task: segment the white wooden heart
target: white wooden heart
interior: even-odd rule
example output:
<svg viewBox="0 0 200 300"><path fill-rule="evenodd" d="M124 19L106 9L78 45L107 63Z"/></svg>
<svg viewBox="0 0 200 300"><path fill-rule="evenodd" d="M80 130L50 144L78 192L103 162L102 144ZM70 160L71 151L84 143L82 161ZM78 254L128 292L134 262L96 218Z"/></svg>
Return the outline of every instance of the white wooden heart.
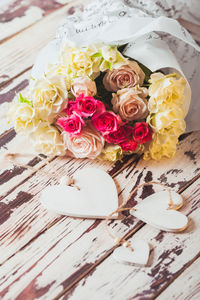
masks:
<svg viewBox="0 0 200 300"><path fill-rule="evenodd" d="M113 258L118 261L127 264L129 264L137 266L143 266L147 265L149 257L149 250L150 252L149 244L145 241L138 238L137 239L135 238L131 243L131 247L135 250L133 251L132 252L130 248L126 248L122 246L121 246L117 248L113 251Z"/></svg>
<svg viewBox="0 0 200 300"><path fill-rule="evenodd" d="M188 217L173 209L168 209L170 201L169 192L167 191L163 191L161 192L157 192L147 197L134 207L137 210L129 212L134 216L148 224L153 226L159 229L172 232L178 232L183 230L187 227L188 221ZM180 208L183 203L182 197L176 192L172 191L171 193L173 202L176 209Z"/></svg>
<svg viewBox="0 0 200 300"><path fill-rule="evenodd" d="M41 203L48 209L57 213L69 216L77 217L90 218L106 218L107 216L118 208L118 196L116 187L112 177L105 172L99 169L95 168L83 168L85 169L78 170L73 176L75 183L81 190L77 190L75 187L60 185L51 186L44 189L41 195ZM112 218L116 218L119 214L115 214Z"/></svg>

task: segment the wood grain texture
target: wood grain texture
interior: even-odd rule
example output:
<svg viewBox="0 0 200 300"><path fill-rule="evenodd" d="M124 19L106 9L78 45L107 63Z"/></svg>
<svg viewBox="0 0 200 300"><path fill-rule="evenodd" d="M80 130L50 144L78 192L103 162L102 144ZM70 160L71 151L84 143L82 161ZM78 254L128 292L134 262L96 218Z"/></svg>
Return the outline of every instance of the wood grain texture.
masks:
<svg viewBox="0 0 200 300"><path fill-rule="evenodd" d="M157 300L169 299L180 300L178 299L185 300L199 300L200 298L200 278L199 274L200 266L200 258L197 258L189 267L174 281L157 297Z"/></svg>
<svg viewBox="0 0 200 300"><path fill-rule="evenodd" d="M47 175L46 178L38 172L28 180L16 187L14 190L1 200L2 210L1 209L2 223L0 229L0 238L2 247L1 250L6 249L8 244L10 245L8 250L1 254L1 262L3 261L13 254L22 247L39 233L52 224L57 219L57 215L49 213L40 205L39 198L39 192L49 184L50 180ZM57 158L45 167L42 169L48 172L55 172L55 178L59 178L65 174L71 174L79 168L91 165L108 170L111 168L112 164L107 162L94 162L90 160L85 160L65 159ZM17 239L13 239L13 232L18 237ZM56 183L56 179L52 182Z"/></svg>
<svg viewBox="0 0 200 300"><path fill-rule="evenodd" d="M0 48L0 86L0 187L1 191L0 202L0 299L6 300L43 299L52 299L64 294L63 299L109 299L154 299L157 295L159 300L168 299L192 299L187 297L192 295L193 299L199 299L199 280L195 277L191 278L190 274L199 267L199 230L198 225L200 173L200 132L185 135L180 143L175 159L158 162L151 161L147 162L135 156L126 158L124 163L95 162L87 160L53 158L49 164L34 155L25 155L22 162L35 166L36 170L40 168L48 172L57 172L56 178L67 173L72 174L78 169L87 166L96 166L108 172L114 179L117 185L120 202L129 198L129 205L133 205L155 190L151 187L146 187L135 196L131 194L137 184L153 180L157 180L167 185L177 191L182 191L187 201L182 211L188 214L192 220L186 232L179 234L172 234L164 233L143 224L132 217L128 217L122 221L111 221L108 226L119 235L138 236L149 240L155 251L151 253L150 267L140 269L118 264L112 260L113 242L106 233L104 223L100 220L84 220L65 217L48 212L40 204L39 198L41 190L51 183L57 182L42 175L23 168L14 167L3 160L6 151L19 152L23 149L25 154L33 152L25 137L17 136L11 126L5 118L8 103L12 101L15 91L24 91L27 87L30 69L39 50L50 40L54 37L58 24L63 17L74 12L74 7L80 7L84 1L74 1L65 6L67 0L47 0L43 1L33 0L12 0L13 6L2 16L0 11L0 39L3 32L4 40ZM189 24L185 24L195 37L199 40L198 28ZM184 289L180 287L184 281Z"/></svg>
<svg viewBox="0 0 200 300"><path fill-rule="evenodd" d="M14 99L16 93L20 92L24 92L25 93L28 88L29 81L30 75L30 71L27 71L20 76L10 81L2 87L0 89L0 140L2 135L13 127L13 124L8 122L6 115L9 107L9 103Z"/></svg>
<svg viewBox="0 0 200 300"><path fill-rule="evenodd" d="M12 212L7 220L1 226L3 233L1 241L3 251L1 258L6 259L14 253L19 252L4 263L2 267L2 272L3 276L1 279L2 295L8 298L18 292L18 299L30 297L34 298L35 292L39 299L48 299L54 297L67 288L73 285L84 274L94 267L94 264L102 260L112 251L114 244L112 240L105 234L105 228L103 222L91 220L75 220L66 217L62 218L51 214L39 205L39 191L46 186L46 181L36 174L7 197L2 203L7 204L4 215L7 215L9 206ZM133 204L135 199L131 193L135 185L153 180L158 180L172 187L176 190L185 187L190 179L199 173L198 154L191 155L187 154L193 143L193 149L198 146L200 132L189 136L180 143L180 147L176 157L173 159L160 162L146 162L142 160L136 160L134 163L129 160L124 170L119 173L110 168L110 172L117 183L120 201L130 198L129 205ZM140 228L143 224L132 217L126 219L121 222L117 221L110 222L110 227L115 229L118 234L123 235L129 232L132 234ZM67 170L71 173L77 168L83 167L84 164L88 164L87 160L83 160L81 164L75 160L68 163L59 162L55 159L50 165L45 167L46 171L50 168L64 174ZM154 190L148 187L138 193L138 198L143 198ZM98 165L104 170L109 169L104 165ZM9 253L4 253L9 244ZM19 191L27 193L28 195L19 193ZM19 205L14 208L15 202ZM27 257L27 261L24 261L24 257Z"/></svg>
<svg viewBox="0 0 200 300"><path fill-rule="evenodd" d="M1 66L0 73L0 86L4 84L8 81L29 69L30 69L34 62L39 51L50 41L55 38L56 31L58 26L64 18L68 15L71 4L64 6L58 10L48 15L44 18L39 21L32 26L26 29L19 34L8 40L1 45L0 46L0 53L1 51L0 62ZM73 6L81 2L78 0L73 2Z"/></svg>
<svg viewBox="0 0 200 300"><path fill-rule="evenodd" d="M145 268L139 268L116 262L111 255L94 270L78 283L76 287L68 291L62 299L63 300L69 299L73 300L77 299L81 299L81 295L84 295L85 299L113 299L117 300L126 299L155 299L157 295L184 271L187 267L191 265L200 254L200 247L199 243L200 229L199 213L200 209L200 179L183 192L183 196L185 200L185 205L180 211L188 216L190 221L187 229L183 232L179 234L174 234L161 231L147 225L134 234L130 241L137 237L141 238L149 242L152 249L149 262L149 266ZM166 298L161 295L159 299L174 299L171 293ZM178 299L185 299L183 294ZM197 279L193 284L196 286ZM197 292L191 290L194 294ZM187 299L193 299L192 297ZM172 290L176 293L174 289Z"/></svg>
<svg viewBox="0 0 200 300"><path fill-rule="evenodd" d="M25 0L27 1L19 0L13 0L9 1L0 7L0 42L4 41L15 34L23 30L37 22L49 14L62 7L67 4L71 3L71 7L68 10L68 14L73 14L75 9L73 5L74 0L47 0L43 1L37 0Z"/></svg>

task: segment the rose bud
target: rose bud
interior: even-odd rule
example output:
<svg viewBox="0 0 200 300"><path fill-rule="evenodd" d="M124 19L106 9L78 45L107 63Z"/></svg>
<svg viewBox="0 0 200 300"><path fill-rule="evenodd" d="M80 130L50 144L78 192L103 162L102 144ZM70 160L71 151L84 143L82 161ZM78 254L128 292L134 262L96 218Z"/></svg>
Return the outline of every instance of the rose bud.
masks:
<svg viewBox="0 0 200 300"><path fill-rule="evenodd" d="M119 126L118 130L114 132L104 136L105 140L109 143L114 144L119 144L127 140L132 134L132 127L128 126L124 125L126 126Z"/></svg>
<svg viewBox="0 0 200 300"><path fill-rule="evenodd" d="M81 131L85 124L84 120L77 114L72 114L71 116L63 118L59 118L57 121L57 125L58 125L65 131L69 133L74 136L78 135L82 132Z"/></svg>
<svg viewBox="0 0 200 300"><path fill-rule="evenodd" d="M137 148L137 141L136 143L133 139L129 139L121 143L120 144L120 145L123 151L131 151L131 152L136 150Z"/></svg>
<svg viewBox="0 0 200 300"><path fill-rule="evenodd" d="M93 115L97 113L101 113L105 111L105 107L104 103L98 100L97 100L90 96L85 96L84 94L80 94L76 99L77 110L78 114L84 118L92 117Z"/></svg>
<svg viewBox="0 0 200 300"><path fill-rule="evenodd" d="M119 125L123 124L123 123L120 117L118 116L113 112L109 111L110 112L106 111L104 112L99 114L95 114L92 118L92 124L102 135L106 135L111 133L115 131L119 128Z"/></svg>
<svg viewBox="0 0 200 300"><path fill-rule="evenodd" d="M67 104L66 112L68 116L71 116L73 113L74 112L77 110L77 104L74 100L70 100L69 102L68 100L68 106Z"/></svg>
<svg viewBox="0 0 200 300"><path fill-rule="evenodd" d="M141 123L136 123L133 129L133 137L135 141L139 144L142 144L147 142L151 140L152 138L152 130L147 123L143 122L139 122Z"/></svg>

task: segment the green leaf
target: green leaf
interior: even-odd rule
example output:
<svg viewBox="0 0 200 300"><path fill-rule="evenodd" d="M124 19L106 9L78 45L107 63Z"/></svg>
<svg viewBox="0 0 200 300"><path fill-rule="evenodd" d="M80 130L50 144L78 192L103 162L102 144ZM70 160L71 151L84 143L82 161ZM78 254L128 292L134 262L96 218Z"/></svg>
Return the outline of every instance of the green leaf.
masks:
<svg viewBox="0 0 200 300"><path fill-rule="evenodd" d="M104 59L103 57L102 57L99 64L100 65L103 63Z"/></svg>
<svg viewBox="0 0 200 300"><path fill-rule="evenodd" d="M144 82L147 83L148 83L149 80L152 73L152 71L142 64L138 62L139 65L145 74L145 77Z"/></svg>
<svg viewBox="0 0 200 300"><path fill-rule="evenodd" d="M95 58L96 57L102 57L102 53L100 52L96 52L98 53L94 53L91 57Z"/></svg>
<svg viewBox="0 0 200 300"><path fill-rule="evenodd" d="M107 62L108 68L110 71L112 68L112 63L111 62Z"/></svg>
<svg viewBox="0 0 200 300"><path fill-rule="evenodd" d="M31 76L30 77L31 80L37 80Z"/></svg>
<svg viewBox="0 0 200 300"><path fill-rule="evenodd" d="M17 95L16 93L18 101L21 103L25 103L31 106L32 106L32 101L30 101L24 97L22 95L20 91Z"/></svg>

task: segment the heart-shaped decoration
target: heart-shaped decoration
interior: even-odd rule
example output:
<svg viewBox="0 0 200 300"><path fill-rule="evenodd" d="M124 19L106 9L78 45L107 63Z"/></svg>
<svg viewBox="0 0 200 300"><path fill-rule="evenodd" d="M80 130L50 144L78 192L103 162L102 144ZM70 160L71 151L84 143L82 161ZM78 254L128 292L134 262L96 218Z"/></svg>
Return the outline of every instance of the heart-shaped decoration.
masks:
<svg viewBox="0 0 200 300"><path fill-rule="evenodd" d="M122 262L126 264L129 264L137 266L143 266L147 265L149 257L149 253L150 249L148 243L145 241L140 239L136 239L136 237L131 243L131 247L135 250L133 251L132 252L130 248L126 248L122 246L121 246L117 248L113 251L113 255L114 259L120 262Z"/></svg>
<svg viewBox="0 0 200 300"><path fill-rule="evenodd" d="M70 186L58 185L48 187L44 189L41 195L41 201L44 206L48 209L57 213L69 216L77 217L90 218L106 218L107 216L118 208L118 196L116 187L112 177L105 172L96 168L84 168L84 169L77 171L73 176L75 183L80 189L79 191L74 187ZM119 215L115 214L112 218L116 218Z"/></svg>
<svg viewBox="0 0 200 300"><path fill-rule="evenodd" d="M188 217L173 209L169 209L170 197L168 191L161 191L163 192L158 192L151 195L146 198L134 207L137 211L130 211L131 214L146 223L164 231L177 232L184 230L187 226L188 222ZM173 199L174 208L177 209L181 207L183 203L182 197L177 193L171 190L172 201Z"/></svg>

